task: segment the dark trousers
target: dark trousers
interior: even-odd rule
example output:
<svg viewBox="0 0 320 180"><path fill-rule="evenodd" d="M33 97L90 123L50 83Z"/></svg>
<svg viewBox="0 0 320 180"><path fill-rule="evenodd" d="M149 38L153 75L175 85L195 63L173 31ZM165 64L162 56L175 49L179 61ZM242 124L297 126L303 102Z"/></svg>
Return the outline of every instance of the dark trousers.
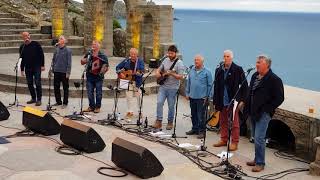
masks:
<svg viewBox="0 0 320 180"><path fill-rule="evenodd" d="M68 103L69 85L69 80L70 79L66 78L66 73L64 73L54 72L54 90L56 102L58 104L62 104L61 98L60 87L61 82L62 82L63 88L64 93L63 104L67 105Z"/></svg>
<svg viewBox="0 0 320 180"><path fill-rule="evenodd" d="M29 91L32 98L32 100L41 101L42 95L41 77L41 69L37 70L27 70L26 68L25 73L26 77ZM34 88L34 83L36 86L36 88Z"/></svg>
<svg viewBox="0 0 320 180"><path fill-rule="evenodd" d="M205 110L206 106L204 104L204 99L194 99L190 98L190 104L192 120L192 130L195 132L204 132L206 127L205 124Z"/></svg>

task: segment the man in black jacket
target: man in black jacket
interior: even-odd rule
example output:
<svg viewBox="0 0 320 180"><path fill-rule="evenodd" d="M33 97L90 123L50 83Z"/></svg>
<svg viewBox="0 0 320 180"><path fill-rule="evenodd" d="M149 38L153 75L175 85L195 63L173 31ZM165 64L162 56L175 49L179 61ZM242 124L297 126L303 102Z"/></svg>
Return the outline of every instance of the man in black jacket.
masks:
<svg viewBox="0 0 320 180"><path fill-rule="evenodd" d="M20 47L19 52L22 59L20 69L21 67L21 74L22 76L26 75L28 86L31 96L32 99L26 103L29 104L36 103L36 107L41 105L42 92L41 81L41 71L45 71L44 60L44 55L43 50L41 46L38 42L34 41L32 41L29 33L27 32L23 32L22 35L24 42ZM34 86L34 82L36 86L36 92Z"/></svg>
<svg viewBox="0 0 320 180"><path fill-rule="evenodd" d="M282 80L275 74L274 74L270 68L271 66L271 59L265 55L261 55L257 57L256 68L257 72L253 74L250 84L249 93L245 103L245 113L251 117L251 127L252 135L254 135L255 151L255 156L254 161L248 162L247 163L248 166L254 166L252 169L253 172L259 172L263 170L265 165L265 137L269 122L274 114L276 108L280 106L284 100L284 90Z"/></svg>
<svg viewBox="0 0 320 180"><path fill-rule="evenodd" d="M239 88L241 88L237 96L236 97L236 101L239 103L235 114L233 118L233 121L231 135L231 144L229 148L230 151L234 151L238 149L239 135L240 137L239 118L238 111L243 107L245 98L247 93L248 86L247 82L245 78L245 74L242 68L234 63L233 62L233 52L230 50L226 50L224 53L224 60L216 70L215 72L214 89L213 101L216 110L220 111L220 118L219 116L221 139L218 143L214 144L214 148L215 147L227 146L228 136L228 118L232 116L233 106L231 106L229 110L228 107Z"/></svg>

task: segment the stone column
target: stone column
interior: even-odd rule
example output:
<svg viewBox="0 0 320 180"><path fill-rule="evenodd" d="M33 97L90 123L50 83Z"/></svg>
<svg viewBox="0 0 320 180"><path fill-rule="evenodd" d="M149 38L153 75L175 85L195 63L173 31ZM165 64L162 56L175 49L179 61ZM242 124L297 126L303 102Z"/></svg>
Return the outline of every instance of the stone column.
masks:
<svg viewBox="0 0 320 180"><path fill-rule="evenodd" d="M314 140L315 143L317 147L316 157L314 162L310 164L310 173L311 175L320 176L320 137L316 137Z"/></svg>
<svg viewBox="0 0 320 180"><path fill-rule="evenodd" d="M55 39L59 37L61 35L68 36L68 0L56 0L52 1L52 37Z"/></svg>
<svg viewBox="0 0 320 180"><path fill-rule="evenodd" d="M107 56L113 56L113 13L114 1L107 1L109 2L105 5L104 26L104 36L102 42L102 49L103 47L106 51Z"/></svg>
<svg viewBox="0 0 320 180"><path fill-rule="evenodd" d="M85 49L89 49L91 46L92 42L94 39L93 34L94 36L94 24L95 6L95 0L85 0L84 3L84 39L84 45Z"/></svg>

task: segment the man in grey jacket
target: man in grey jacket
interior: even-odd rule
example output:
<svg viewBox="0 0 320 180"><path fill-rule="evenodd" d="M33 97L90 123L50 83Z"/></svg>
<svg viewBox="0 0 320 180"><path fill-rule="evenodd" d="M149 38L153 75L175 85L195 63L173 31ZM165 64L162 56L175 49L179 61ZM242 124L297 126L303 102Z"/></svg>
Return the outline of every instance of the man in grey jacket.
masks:
<svg viewBox="0 0 320 180"><path fill-rule="evenodd" d="M52 106L55 106L62 105L60 89L60 85L62 81L62 83L64 92L63 105L63 106L67 106L68 104L69 84L69 79L71 71L72 57L72 50L67 47L66 46L66 38L63 36L59 36L58 46L55 51L53 56L51 70L54 74L54 91L56 102L57 103ZM50 74L51 76L51 71Z"/></svg>

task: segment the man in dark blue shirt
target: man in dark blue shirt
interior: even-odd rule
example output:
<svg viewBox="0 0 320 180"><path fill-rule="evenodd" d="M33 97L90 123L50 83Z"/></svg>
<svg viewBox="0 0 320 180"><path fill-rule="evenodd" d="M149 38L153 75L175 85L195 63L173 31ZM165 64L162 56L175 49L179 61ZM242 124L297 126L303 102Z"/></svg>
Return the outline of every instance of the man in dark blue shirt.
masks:
<svg viewBox="0 0 320 180"><path fill-rule="evenodd" d="M34 41L32 41L29 33L27 32L23 32L22 34L22 38L24 42L19 48L20 58L22 58L21 64L20 69L21 67L21 76L26 76L29 91L30 91L31 96L31 100L26 103L29 104L36 103L36 107L41 105L42 92L41 81L41 71L45 71L44 60L44 55L43 50L41 46L38 42ZM36 91L34 87L34 86L34 82L36 86Z"/></svg>
<svg viewBox="0 0 320 180"><path fill-rule="evenodd" d="M103 85L104 75L108 70L109 66L107 57L104 53L100 51L100 46L99 42L95 41L93 41L92 46L92 50L89 51L84 57L81 61L82 66L83 65L87 64L86 73L87 83L86 81L88 100L89 98L89 107L83 112L91 112L98 113L100 112L102 97L102 89ZM96 96L95 98L94 92L96 92Z"/></svg>

